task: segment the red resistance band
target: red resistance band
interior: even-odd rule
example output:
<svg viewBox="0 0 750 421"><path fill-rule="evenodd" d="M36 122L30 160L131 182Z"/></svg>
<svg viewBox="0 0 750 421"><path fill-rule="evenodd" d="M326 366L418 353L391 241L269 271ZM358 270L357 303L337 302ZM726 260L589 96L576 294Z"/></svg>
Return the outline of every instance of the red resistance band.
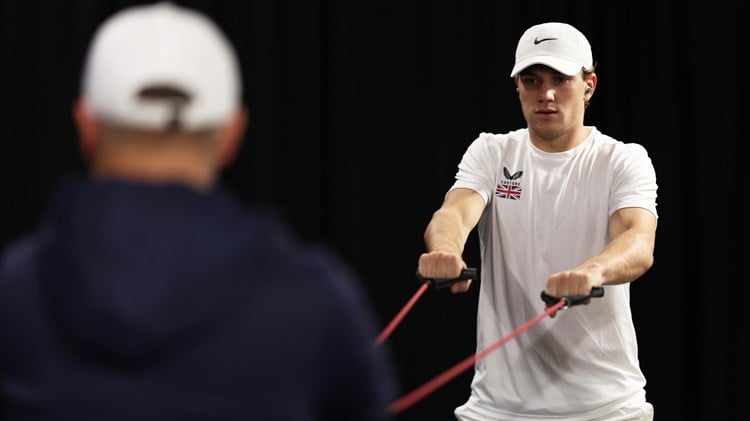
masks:
<svg viewBox="0 0 750 421"><path fill-rule="evenodd" d="M563 308L587 302L590 298L603 296L604 292L603 287L594 287L590 294L559 297L550 296L543 291L541 297L549 307L544 311L496 342L461 361L455 365L394 402L386 410L391 413L399 413L412 406L443 385L474 365L476 361L485 357L490 353L499 348L524 331L535 325L544 318ZM421 296L422 296L430 284L439 289L449 286L456 282L469 279L476 280L478 276L476 269L465 269L459 277L447 279L425 279L417 271L417 276L420 281L425 280L414 295L381 333L376 340L376 345L380 344L388 338Z"/></svg>

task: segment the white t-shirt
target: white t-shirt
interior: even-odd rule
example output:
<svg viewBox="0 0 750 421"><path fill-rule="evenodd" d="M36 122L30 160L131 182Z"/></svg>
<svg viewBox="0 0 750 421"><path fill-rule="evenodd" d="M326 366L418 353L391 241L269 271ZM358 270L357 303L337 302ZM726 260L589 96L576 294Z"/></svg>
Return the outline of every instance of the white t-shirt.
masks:
<svg viewBox="0 0 750 421"><path fill-rule="evenodd" d="M544 311L541 295L550 274L572 268L587 258L600 252L608 242L608 219L613 212L624 207L642 207L656 214L657 185L654 168L645 148L635 143L623 143L601 133L593 126L590 135L574 149L558 153L547 153L533 146L525 129L499 134L482 133L468 148L460 163L453 188L470 188L480 193L487 205L478 225L482 263L478 313L477 352L488 347ZM592 299L589 305L575 306L559 312L556 318L545 318L507 343L476 362L471 395L467 403L456 409L478 419L503 420L551 419L558 420L588 420L610 412L625 403L645 400L645 378L639 367L637 343L629 303L629 284L605 287L604 297Z"/></svg>

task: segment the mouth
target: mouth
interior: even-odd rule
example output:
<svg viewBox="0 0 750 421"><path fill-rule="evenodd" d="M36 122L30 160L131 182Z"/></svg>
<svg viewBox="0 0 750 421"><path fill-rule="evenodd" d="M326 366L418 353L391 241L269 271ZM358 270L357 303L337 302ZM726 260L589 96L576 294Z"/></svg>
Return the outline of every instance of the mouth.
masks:
<svg viewBox="0 0 750 421"><path fill-rule="evenodd" d="M540 122L547 121L555 121L557 118L557 114L558 114L557 110L547 109L542 109L540 110L536 110L534 114Z"/></svg>

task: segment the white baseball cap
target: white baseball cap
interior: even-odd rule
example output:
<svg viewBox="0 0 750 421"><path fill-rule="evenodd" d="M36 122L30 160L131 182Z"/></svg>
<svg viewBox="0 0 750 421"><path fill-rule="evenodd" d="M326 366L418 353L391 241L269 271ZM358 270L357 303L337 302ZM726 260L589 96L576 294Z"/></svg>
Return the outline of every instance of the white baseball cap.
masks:
<svg viewBox="0 0 750 421"><path fill-rule="evenodd" d="M240 106L242 86L238 60L231 44L216 24L200 12L175 5L169 1L128 7L108 18L96 31L88 51L82 77L82 97L89 105L95 117L103 121L128 127L161 130L177 119L180 129L195 130L215 128L226 122ZM186 93L184 100L177 111L175 102L145 98L143 93L146 89L165 86Z"/></svg>
<svg viewBox="0 0 750 421"><path fill-rule="evenodd" d="M516 60L510 76L513 77L526 68L532 65L541 64L548 66L568 76L573 76L583 69L590 69L593 65L593 60L591 47L586 37L574 27L568 24L556 22L549 22L529 27L520 38L516 51Z"/></svg>

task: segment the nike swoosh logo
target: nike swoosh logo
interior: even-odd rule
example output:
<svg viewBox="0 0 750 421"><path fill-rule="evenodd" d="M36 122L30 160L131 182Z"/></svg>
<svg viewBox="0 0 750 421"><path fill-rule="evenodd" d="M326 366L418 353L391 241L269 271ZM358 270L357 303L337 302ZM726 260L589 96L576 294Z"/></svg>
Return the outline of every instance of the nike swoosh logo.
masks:
<svg viewBox="0 0 750 421"><path fill-rule="evenodd" d="M557 40L557 38L547 38L539 39L535 38L533 42L535 46L543 42L551 40Z"/></svg>

